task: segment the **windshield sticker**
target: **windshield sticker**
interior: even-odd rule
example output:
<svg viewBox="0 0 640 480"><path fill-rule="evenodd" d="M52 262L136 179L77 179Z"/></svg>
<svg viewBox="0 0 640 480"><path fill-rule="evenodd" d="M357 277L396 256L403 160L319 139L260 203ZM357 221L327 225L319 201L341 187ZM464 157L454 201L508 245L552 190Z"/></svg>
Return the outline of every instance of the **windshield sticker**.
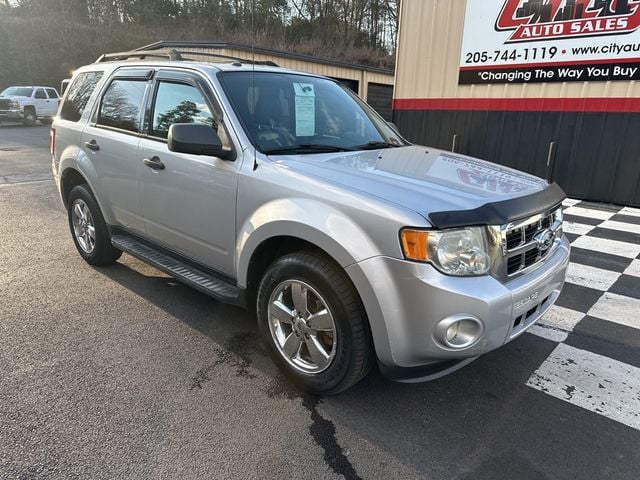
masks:
<svg viewBox="0 0 640 480"><path fill-rule="evenodd" d="M293 83L295 94L296 136L315 136L315 93L313 84L303 83Z"/></svg>

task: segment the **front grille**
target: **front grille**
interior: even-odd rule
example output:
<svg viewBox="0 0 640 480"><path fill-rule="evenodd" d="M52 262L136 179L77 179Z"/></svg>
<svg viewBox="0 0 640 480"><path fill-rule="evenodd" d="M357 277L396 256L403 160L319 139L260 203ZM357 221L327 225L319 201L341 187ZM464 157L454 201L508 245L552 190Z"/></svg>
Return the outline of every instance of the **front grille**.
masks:
<svg viewBox="0 0 640 480"><path fill-rule="evenodd" d="M562 216L561 207L552 211L543 213L515 223L502 227L502 236L504 263L507 277L512 277L519 273L529 269L542 261L552 252L556 240L561 234Z"/></svg>
<svg viewBox="0 0 640 480"><path fill-rule="evenodd" d="M0 110L6 110L10 108L12 101L13 100L0 98Z"/></svg>

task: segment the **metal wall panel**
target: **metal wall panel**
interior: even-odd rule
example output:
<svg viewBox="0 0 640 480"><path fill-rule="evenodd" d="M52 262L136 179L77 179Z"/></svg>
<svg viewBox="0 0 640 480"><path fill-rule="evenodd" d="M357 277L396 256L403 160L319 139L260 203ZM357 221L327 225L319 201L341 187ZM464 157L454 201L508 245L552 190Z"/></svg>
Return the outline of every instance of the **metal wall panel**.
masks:
<svg viewBox="0 0 640 480"><path fill-rule="evenodd" d="M503 164L557 182L570 197L635 206L640 206L640 134L640 115L620 113L586 112L527 112L415 110L394 111L394 121L401 131L410 141L451 151L456 134L456 152ZM556 149L548 167L551 142L556 142Z"/></svg>
<svg viewBox="0 0 640 480"><path fill-rule="evenodd" d="M576 82L505 85L458 85L458 76L466 7L466 0L402 0L401 7L394 99L424 98L502 98L621 97L640 97L640 82Z"/></svg>
<svg viewBox="0 0 640 480"><path fill-rule="evenodd" d="M557 181L569 195L578 198L640 206L640 93L640 82L543 83L510 85L458 85L458 78L466 0L403 0L401 8L393 118L403 134L412 141L445 149L452 149L454 134L457 139L457 151L520 169ZM547 167L551 142L557 144L551 167Z"/></svg>

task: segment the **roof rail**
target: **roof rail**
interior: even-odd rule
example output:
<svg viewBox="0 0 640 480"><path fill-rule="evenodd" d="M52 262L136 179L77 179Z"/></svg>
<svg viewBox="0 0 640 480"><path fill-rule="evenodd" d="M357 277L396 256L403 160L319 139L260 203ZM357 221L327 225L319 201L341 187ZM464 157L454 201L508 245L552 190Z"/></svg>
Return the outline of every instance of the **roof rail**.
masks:
<svg viewBox="0 0 640 480"><path fill-rule="evenodd" d="M126 60L132 58L138 58L142 60L148 57L155 58L166 58L172 61L180 61L185 59L174 49L173 49L166 53L160 53L156 51L131 51L110 53L101 55L94 63L100 63L114 61Z"/></svg>
<svg viewBox="0 0 640 480"><path fill-rule="evenodd" d="M193 55L220 58L226 59L245 64L265 65L266 66L279 67L279 65L274 62L269 60L263 61L256 61L240 57L226 55L207 52L182 51L178 51L179 53L188 55L189 54Z"/></svg>
<svg viewBox="0 0 640 480"><path fill-rule="evenodd" d="M195 61L186 57L183 55L191 55L220 58L245 64L266 65L264 66L280 67L274 62L269 60L265 61L255 61L238 57L212 53L208 52L197 52L181 51L172 49L165 53L154 50L140 50L103 54L93 63L100 63L112 61L120 61L127 60L131 58L137 58L141 60L148 58L163 58L172 61L184 61L188 60Z"/></svg>

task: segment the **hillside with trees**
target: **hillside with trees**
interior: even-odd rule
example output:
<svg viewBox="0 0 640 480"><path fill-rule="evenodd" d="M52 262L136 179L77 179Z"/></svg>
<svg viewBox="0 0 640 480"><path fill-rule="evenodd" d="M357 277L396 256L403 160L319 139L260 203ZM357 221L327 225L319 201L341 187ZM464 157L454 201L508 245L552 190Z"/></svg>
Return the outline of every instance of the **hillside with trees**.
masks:
<svg viewBox="0 0 640 480"><path fill-rule="evenodd" d="M0 0L0 88L13 84L38 84L57 85L77 67L92 62L102 53L132 49L159 40L202 40L250 44L373 66L393 68L397 22L397 0Z"/></svg>

